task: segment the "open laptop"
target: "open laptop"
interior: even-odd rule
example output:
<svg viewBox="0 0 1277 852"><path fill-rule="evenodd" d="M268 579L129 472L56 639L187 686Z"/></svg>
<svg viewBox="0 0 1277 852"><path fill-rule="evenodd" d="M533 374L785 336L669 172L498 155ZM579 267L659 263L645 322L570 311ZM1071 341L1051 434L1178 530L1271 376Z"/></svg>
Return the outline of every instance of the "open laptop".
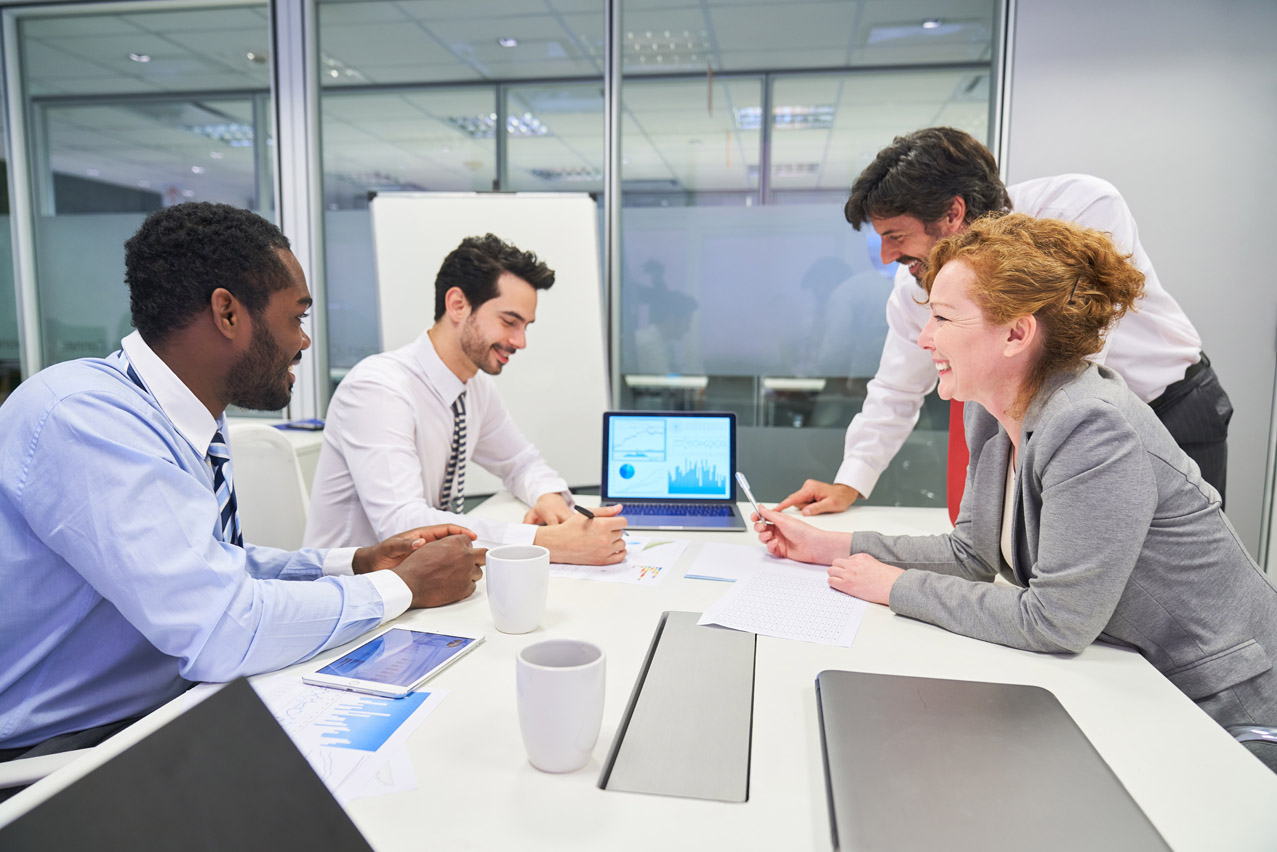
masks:
<svg viewBox="0 0 1277 852"><path fill-rule="evenodd" d="M818 675L816 686L833 847L839 850L945 850L949 852L1071 852L1097 850L1169 852L1169 847L1056 697L1041 687L827 670Z"/></svg>
<svg viewBox="0 0 1277 852"><path fill-rule="evenodd" d="M699 529L742 530L747 527L735 503L736 416L728 412L648 412L605 412L603 418L601 501L603 505L621 504L630 529L691 530Z"/></svg>

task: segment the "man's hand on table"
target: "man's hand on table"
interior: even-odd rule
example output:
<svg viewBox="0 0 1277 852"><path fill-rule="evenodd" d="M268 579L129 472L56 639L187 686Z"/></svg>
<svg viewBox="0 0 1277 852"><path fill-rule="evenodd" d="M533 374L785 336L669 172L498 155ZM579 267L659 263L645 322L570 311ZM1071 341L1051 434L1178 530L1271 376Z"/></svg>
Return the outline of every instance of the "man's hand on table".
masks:
<svg viewBox="0 0 1277 852"><path fill-rule="evenodd" d="M392 570L405 582L412 594L412 608L440 606L464 599L474 593L476 582L480 579L487 549L472 547L471 543L476 537L474 533L457 525L445 524L417 528L395 535L376 545L358 549L352 562L353 573L360 574L378 570Z"/></svg>
<svg viewBox="0 0 1277 852"><path fill-rule="evenodd" d="M575 515L561 494L553 492L542 495L525 515L522 522L526 524L547 525L553 525L563 523Z"/></svg>
<svg viewBox="0 0 1277 852"><path fill-rule="evenodd" d="M807 479L800 489L775 506L777 512L792 506L800 508L804 516L841 512L849 508L862 495L856 489L846 485Z"/></svg>
<svg viewBox="0 0 1277 852"><path fill-rule="evenodd" d="M546 526L537 530L534 543L549 548L551 562L574 564L615 564L624 560L626 552L622 531L627 524L626 518L616 516L623 508L619 505L592 509L594 517L590 518L575 512L564 522L551 526Z"/></svg>

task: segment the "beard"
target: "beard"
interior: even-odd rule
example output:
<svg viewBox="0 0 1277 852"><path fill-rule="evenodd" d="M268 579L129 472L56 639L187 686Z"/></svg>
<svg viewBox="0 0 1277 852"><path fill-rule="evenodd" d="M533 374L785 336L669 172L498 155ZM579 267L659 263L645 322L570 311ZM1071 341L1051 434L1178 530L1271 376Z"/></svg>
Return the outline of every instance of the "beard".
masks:
<svg viewBox="0 0 1277 852"><path fill-rule="evenodd" d="M300 352L291 357L277 345L265 327L265 319L255 320L252 340L249 349L232 364L227 376L227 402L249 410L275 411L286 407L291 399L291 384L288 377L288 370L291 364L300 359Z"/></svg>
<svg viewBox="0 0 1277 852"><path fill-rule="evenodd" d="M515 350L505 347L498 346L489 342L481 337L473 322L473 317L468 317L462 325L459 340L463 352L470 361L480 370L491 375L501 374L504 364L497 358L493 349L498 348L508 356L512 356Z"/></svg>

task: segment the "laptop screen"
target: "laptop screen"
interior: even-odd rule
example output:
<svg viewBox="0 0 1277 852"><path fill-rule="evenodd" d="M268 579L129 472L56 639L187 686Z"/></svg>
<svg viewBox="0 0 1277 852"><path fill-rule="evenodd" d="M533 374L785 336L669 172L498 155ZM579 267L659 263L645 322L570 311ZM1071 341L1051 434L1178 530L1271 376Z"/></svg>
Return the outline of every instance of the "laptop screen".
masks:
<svg viewBox="0 0 1277 852"><path fill-rule="evenodd" d="M735 415L731 413L608 412L604 414L602 497L615 500L640 499L705 501L734 499Z"/></svg>

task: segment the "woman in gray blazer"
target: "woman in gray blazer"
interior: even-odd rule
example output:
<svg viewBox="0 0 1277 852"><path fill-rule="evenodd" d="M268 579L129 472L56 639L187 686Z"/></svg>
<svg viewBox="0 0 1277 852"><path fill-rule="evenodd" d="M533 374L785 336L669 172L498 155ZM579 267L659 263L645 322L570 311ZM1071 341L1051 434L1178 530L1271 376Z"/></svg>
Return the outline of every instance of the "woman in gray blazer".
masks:
<svg viewBox="0 0 1277 852"><path fill-rule="evenodd" d="M933 316L918 339L937 364L940 397L967 401L965 421L970 457L965 493L953 533L932 537L820 532L795 517L764 510L755 528L772 554L830 566L829 581L834 588L963 635L1027 650L1076 653L1097 639L1134 648L1221 725L1277 725L1277 593L1247 553L1221 509L1220 498L1150 410L1113 371L1084 360L1102 349L1104 331L1142 294L1143 276L1120 256L1106 235L1067 223L1015 214L975 222L970 229L935 246L923 279ZM1277 746L1254 752L1277 770Z"/></svg>

